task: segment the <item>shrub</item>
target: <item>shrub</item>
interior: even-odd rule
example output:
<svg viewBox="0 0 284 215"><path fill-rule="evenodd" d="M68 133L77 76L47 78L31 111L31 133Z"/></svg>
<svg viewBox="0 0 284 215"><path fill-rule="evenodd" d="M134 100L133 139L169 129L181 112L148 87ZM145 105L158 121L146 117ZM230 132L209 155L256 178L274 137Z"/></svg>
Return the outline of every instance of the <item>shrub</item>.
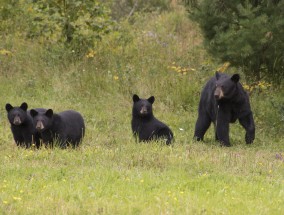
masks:
<svg viewBox="0 0 284 215"><path fill-rule="evenodd" d="M50 46L50 44L62 44L78 53L85 53L88 49L93 47L95 42L102 39L103 35L113 30L115 25L110 16L110 10L102 3L97 0L87 0L83 1L71 0L56 1L48 0L18 1L10 1L2 0L3 4L0 17L5 21L0 24L0 30L9 34L13 34L18 33L32 40L38 40L43 44Z"/></svg>
<svg viewBox="0 0 284 215"><path fill-rule="evenodd" d="M77 51L85 51L94 45L94 41L101 39L104 34L112 30L114 23L109 16L110 12L106 6L96 0L76 1L78 0L60 1L37 0L32 3L31 15L31 22L32 24L28 36L31 38L36 37L40 37L50 42L62 42L71 47Z"/></svg>

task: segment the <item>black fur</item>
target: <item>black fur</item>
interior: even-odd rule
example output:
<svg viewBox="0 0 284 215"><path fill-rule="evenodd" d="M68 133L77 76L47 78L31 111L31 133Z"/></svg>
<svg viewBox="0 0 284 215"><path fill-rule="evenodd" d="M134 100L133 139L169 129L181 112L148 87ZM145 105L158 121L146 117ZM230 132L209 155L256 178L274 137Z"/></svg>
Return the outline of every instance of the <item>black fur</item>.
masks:
<svg viewBox="0 0 284 215"><path fill-rule="evenodd" d="M13 107L11 104L7 103L5 107L7 112L7 116L9 121L11 125L11 130L15 141L17 145L22 147L29 148L34 143L38 149L40 143L39 136L34 127L33 124L32 118L30 114L30 111L27 111L28 107L27 103L23 102L20 107ZM39 108L38 108L37 111L44 110Z"/></svg>
<svg viewBox="0 0 284 215"><path fill-rule="evenodd" d="M84 120L80 113L72 110L69 110L58 113L59 114L53 113L53 109L49 109L44 112L39 112L33 109L31 111L31 115L33 119L35 128L40 134L40 138L41 138L44 144L53 147L54 141L58 141L58 143L61 148L65 148L70 145L73 147L77 147L82 140L85 132L85 127Z"/></svg>
<svg viewBox="0 0 284 215"><path fill-rule="evenodd" d="M173 134L169 127L154 117L152 110L152 104L153 104L155 100L154 96L149 97L151 98L145 99L140 99L137 95L133 95L133 101L132 118L132 122L131 122L133 134L140 140L138 141L149 141L159 139L164 139L166 143L166 144L170 144L173 140Z"/></svg>
<svg viewBox="0 0 284 215"><path fill-rule="evenodd" d="M229 135L229 123L234 123L238 119L240 123L246 131L245 139L247 144L253 143L255 136L255 126L251 109L248 95L245 91L242 86L239 82L240 77L237 73L230 77L228 75L217 72L215 76L210 79L206 84L201 94L201 96L198 111L198 118L196 123L194 136L198 141L203 139L206 132L212 121L215 127L215 134L216 140L220 141L222 145L230 146Z"/></svg>

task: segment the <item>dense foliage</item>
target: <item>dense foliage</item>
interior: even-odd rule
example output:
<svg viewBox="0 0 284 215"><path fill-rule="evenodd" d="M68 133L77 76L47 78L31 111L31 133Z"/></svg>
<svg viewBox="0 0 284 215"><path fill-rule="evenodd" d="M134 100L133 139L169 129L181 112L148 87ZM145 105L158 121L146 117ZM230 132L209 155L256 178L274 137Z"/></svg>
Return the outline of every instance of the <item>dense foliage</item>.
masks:
<svg viewBox="0 0 284 215"><path fill-rule="evenodd" d="M284 79L284 40L283 36L284 32L284 0L204 0L202 1L184 1L189 5L190 17L194 20L198 22L203 32L205 45L207 49L210 53L223 61L228 61L233 65L241 68L246 74L259 80L263 78L273 80L279 83Z"/></svg>
<svg viewBox="0 0 284 215"><path fill-rule="evenodd" d="M95 47L97 42L101 41L104 35L116 30L118 28L116 21L123 19L128 19L134 15L134 13L143 12L163 11L169 9L170 5L170 0L157 0L153 1L147 0L130 0L116 1L88 0L84 1L72 0L31 0L25 1L9 0L0 0L0 17L2 21L0 24L0 31L7 34L16 33L24 38L28 38L34 41L38 41L43 44L49 46L53 44L57 46L62 46L77 53L81 56Z"/></svg>
<svg viewBox="0 0 284 215"><path fill-rule="evenodd" d="M111 31L115 25L110 16L110 10L103 4L96 0L76 1L78 0L58 0L54 1L50 0L36 0L32 1L5 1L1 9L2 19L6 20L6 25L2 24L2 28L10 29L21 23L20 29L17 29L26 37L30 39L37 39L42 43L47 45L52 44L63 45L72 49L78 52L86 52L88 49L93 47L96 41L100 40L102 36ZM24 19L21 22L20 19Z"/></svg>

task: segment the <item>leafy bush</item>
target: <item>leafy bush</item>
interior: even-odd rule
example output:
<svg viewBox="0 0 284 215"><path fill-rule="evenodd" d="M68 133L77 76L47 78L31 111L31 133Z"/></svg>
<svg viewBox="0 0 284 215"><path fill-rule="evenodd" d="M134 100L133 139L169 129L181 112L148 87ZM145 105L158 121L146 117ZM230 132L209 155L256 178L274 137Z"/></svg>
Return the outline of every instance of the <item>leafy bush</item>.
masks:
<svg viewBox="0 0 284 215"><path fill-rule="evenodd" d="M9 34L11 34L17 32L23 32L28 26L26 22L28 13L25 13L25 5L27 4L21 1L13 0L0 0L0 6L1 4L0 11L0 21L1 19L0 26L0 31L2 36Z"/></svg>
<svg viewBox="0 0 284 215"><path fill-rule="evenodd" d="M29 33L29 38L40 37L50 42L63 42L77 51L85 50L94 45L94 41L101 39L104 34L112 30L114 23L109 16L110 12L107 7L95 0L77 1L78 0L60 1L39 0L32 2L31 15L31 22L32 24Z"/></svg>
<svg viewBox="0 0 284 215"><path fill-rule="evenodd" d="M102 3L96 0L76 1L78 0L59 0L55 1L49 0L11 1L2 0L3 5L1 8L1 13L0 17L5 21L0 24L0 30L9 34L16 32L31 39L35 39L46 45L55 44L59 45L61 43L78 53L85 53L88 49L93 47L95 42L102 39L103 35L113 30L115 25L110 16L110 10Z"/></svg>

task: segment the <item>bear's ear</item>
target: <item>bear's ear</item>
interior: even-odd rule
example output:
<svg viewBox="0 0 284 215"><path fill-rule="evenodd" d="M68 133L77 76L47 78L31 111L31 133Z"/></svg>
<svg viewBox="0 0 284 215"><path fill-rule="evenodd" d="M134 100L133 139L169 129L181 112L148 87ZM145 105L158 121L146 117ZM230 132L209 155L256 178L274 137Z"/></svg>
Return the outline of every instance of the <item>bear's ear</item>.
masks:
<svg viewBox="0 0 284 215"><path fill-rule="evenodd" d="M152 105L154 103L155 99L155 98L156 97L152 96L147 99Z"/></svg>
<svg viewBox="0 0 284 215"><path fill-rule="evenodd" d="M220 78L220 73L217 71L216 70L215 76L217 80Z"/></svg>
<svg viewBox="0 0 284 215"><path fill-rule="evenodd" d="M11 104L7 103L5 107L7 111L8 112L13 109L13 106Z"/></svg>
<svg viewBox="0 0 284 215"><path fill-rule="evenodd" d="M240 75L238 74L234 74L231 78L232 81L236 83L240 80Z"/></svg>
<svg viewBox="0 0 284 215"><path fill-rule="evenodd" d="M139 96L135 94L133 96L133 102L136 102L140 100Z"/></svg>
<svg viewBox="0 0 284 215"><path fill-rule="evenodd" d="M53 114L53 110L52 109L48 109L45 114L47 117L52 118Z"/></svg>
<svg viewBox="0 0 284 215"><path fill-rule="evenodd" d="M25 102L23 102L20 107L22 110L27 111L28 107L27 103Z"/></svg>
<svg viewBox="0 0 284 215"><path fill-rule="evenodd" d="M36 110L32 109L30 111L30 115L33 117L35 117L38 113Z"/></svg>

